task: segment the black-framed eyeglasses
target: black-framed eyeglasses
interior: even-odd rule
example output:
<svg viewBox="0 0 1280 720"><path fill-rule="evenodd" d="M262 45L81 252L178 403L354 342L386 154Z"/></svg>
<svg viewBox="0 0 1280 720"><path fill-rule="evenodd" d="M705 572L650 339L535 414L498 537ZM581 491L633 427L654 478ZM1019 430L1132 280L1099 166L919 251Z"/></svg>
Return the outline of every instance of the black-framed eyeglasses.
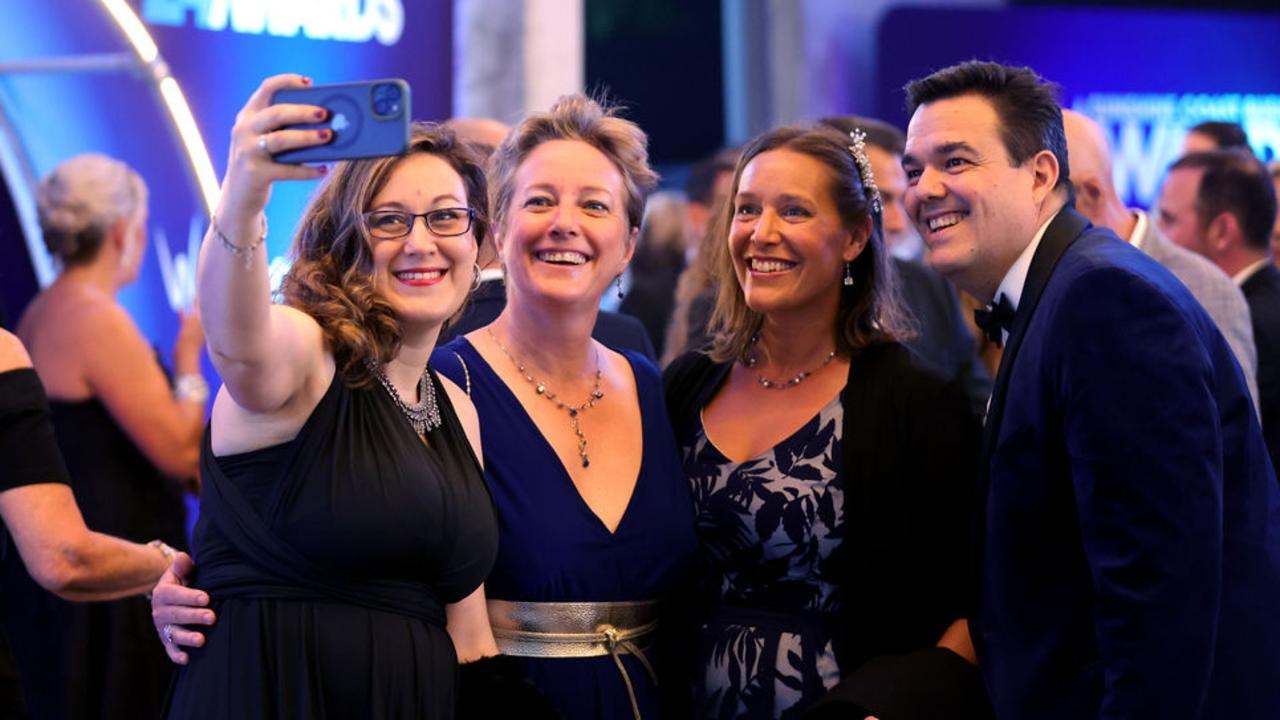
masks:
<svg viewBox="0 0 1280 720"><path fill-rule="evenodd" d="M446 237L462 235L470 230L476 211L470 208L457 207L453 208L441 208L418 214L400 210L379 210L363 213L366 227L373 238L380 239L398 239L409 235L417 218L422 218L430 232L439 237Z"/></svg>

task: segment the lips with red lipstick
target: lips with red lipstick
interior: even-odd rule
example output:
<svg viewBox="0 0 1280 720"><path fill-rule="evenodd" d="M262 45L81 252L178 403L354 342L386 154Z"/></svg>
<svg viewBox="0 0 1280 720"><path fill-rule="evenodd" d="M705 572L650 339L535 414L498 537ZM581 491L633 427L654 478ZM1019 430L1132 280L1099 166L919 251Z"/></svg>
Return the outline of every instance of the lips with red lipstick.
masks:
<svg viewBox="0 0 1280 720"><path fill-rule="evenodd" d="M414 287L430 286L439 283L444 277L447 271L445 268L431 267L416 267L396 271L392 273L396 280L403 284Z"/></svg>

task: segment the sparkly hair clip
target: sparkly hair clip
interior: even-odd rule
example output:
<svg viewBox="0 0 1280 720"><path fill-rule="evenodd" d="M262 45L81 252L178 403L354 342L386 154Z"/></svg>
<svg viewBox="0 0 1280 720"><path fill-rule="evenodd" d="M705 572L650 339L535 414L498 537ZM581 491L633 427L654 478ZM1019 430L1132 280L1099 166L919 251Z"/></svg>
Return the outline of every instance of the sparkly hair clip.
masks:
<svg viewBox="0 0 1280 720"><path fill-rule="evenodd" d="M867 134L860 128L856 128L849 133L852 143L848 148L858 169L864 190L870 198L871 210L878 214L882 212L882 200L866 150L865 140Z"/></svg>

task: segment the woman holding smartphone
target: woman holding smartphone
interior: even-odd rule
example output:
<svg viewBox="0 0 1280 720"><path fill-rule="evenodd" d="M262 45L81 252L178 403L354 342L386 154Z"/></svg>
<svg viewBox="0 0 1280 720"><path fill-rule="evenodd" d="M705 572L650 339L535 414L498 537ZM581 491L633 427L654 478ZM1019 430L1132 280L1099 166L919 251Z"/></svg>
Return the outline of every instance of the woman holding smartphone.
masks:
<svg viewBox="0 0 1280 720"><path fill-rule="evenodd" d="M200 256L199 295L211 357L223 379L201 453L202 511L193 542L201 564L187 592L210 604L158 626L172 658L188 661L175 678L167 715L174 718L370 717L452 718L457 656L492 654L481 584L493 561L497 536L492 506L477 465L475 409L456 386L435 376L427 364L440 330L460 309L473 282L477 247L488 234L484 176L470 151L437 125L416 126L405 155L336 164L298 223L292 267L281 288L284 304L271 304L262 213L275 180L320 178L324 169L275 163L272 154L325 143L331 131L287 127L324 120L323 107L268 103L275 91L309 85L307 79L285 74L265 80L238 115L221 199ZM189 657L176 648L190 637L172 621L212 618L219 618Z"/></svg>

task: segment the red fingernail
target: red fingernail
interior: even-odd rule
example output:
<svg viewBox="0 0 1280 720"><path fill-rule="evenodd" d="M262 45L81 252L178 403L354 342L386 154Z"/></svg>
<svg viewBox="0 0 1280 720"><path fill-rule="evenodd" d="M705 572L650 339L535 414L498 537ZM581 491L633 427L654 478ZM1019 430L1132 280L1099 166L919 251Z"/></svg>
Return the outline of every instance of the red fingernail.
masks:
<svg viewBox="0 0 1280 720"><path fill-rule="evenodd" d="M329 171L329 165L318 165L317 168L320 175L326 175Z"/></svg>
<svg viewBox="0 0 1280 720"><path fill-rule="evenodd" d="M326 110L322 109L317 109L314 114L317 119L324 119L326 115Z"/></svg>
<svg viewBox="0 0 1280 720"><path fill-rule="evenodd" d="M312 80L311 78L306 76L302 76L301 78L301 82L306 85L310 85L312 84Z"/></svg>

